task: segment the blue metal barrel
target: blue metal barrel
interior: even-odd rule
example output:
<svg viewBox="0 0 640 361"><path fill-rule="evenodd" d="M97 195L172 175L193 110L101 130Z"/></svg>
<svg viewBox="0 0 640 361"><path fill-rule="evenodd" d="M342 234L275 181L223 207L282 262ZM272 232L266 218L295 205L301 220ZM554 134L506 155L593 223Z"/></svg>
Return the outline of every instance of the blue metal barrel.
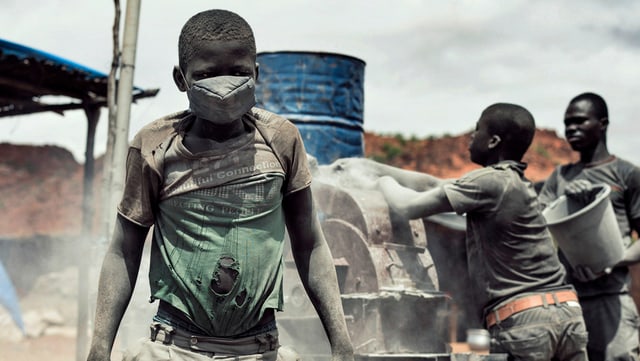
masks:
<svg viewBox="0 0 640 361"><path fill-rule="evenodd" d="M288 118L297 126L302 136L307 152L317 158L319 164L328 164L339 158L350 157L360 157L364 155L363 123L364 103L364 61L354 57L340 54L320 52L280 51L258 53L257 58L259 65L259 76L256 86L257 106Z"/></svg>

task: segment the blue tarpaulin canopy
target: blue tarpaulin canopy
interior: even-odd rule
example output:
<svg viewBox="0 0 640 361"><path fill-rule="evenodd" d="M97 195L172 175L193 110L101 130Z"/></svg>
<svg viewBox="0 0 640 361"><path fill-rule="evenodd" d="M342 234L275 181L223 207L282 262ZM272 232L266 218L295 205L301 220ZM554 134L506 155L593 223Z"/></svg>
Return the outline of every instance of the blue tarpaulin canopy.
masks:
<svg viewBox="0 0 640 361"><path fill-rule="evenodd" d="M0 261L0 305L4 306L9 312L18 327L24 332L24 326L23 321L21 315L20 308L15 290L4 267Z"/></svg>
<svg viewBox="0 0 640 361"><path fill-rule="evenodd" d="M58 56L5 40L0 39L0 117L50 111L61 113L67 110L81 109L88 104L106 105L108 75ZM134 86L133 93L133 99L155 96L159 89L145 90ZM64 103L47 101L46 96L61 96L68 97L69 101Z"/></svg>

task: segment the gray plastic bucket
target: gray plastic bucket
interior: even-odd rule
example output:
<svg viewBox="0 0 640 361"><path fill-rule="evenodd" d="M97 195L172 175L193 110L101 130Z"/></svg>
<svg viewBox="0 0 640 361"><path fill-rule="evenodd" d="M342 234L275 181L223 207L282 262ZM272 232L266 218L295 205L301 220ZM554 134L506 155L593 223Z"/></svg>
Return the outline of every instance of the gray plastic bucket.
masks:
<svg viewBox="0 0 640 361"><path fill-rule="evenodd" d="M601 272L607 268L613 266L622 259L624 252L623 241L609 197L611 191L609 186L601 184L595 185L593 191L595 196L591 202L585 204L577 199L563 195L547 206L542 213L547 223L548 228L569 262L574 267L579 265L588 266L593 272Z"/></svg>

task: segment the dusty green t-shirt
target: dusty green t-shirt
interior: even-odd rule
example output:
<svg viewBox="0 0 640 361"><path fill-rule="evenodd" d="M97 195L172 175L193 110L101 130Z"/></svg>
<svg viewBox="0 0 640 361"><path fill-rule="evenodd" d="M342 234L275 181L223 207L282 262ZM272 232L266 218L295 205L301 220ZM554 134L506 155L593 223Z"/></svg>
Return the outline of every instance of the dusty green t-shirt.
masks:
<svg viewBox="0 0 640 361"><path fill-rule="evenodd" d="M152 152L145 148L143 140L141 148L131 147L128 164L127 185L119 210L122 215L141 225L147 225L150 219L155 223L149 275L152 298L163 300L182 311L198 326L209 334L217 336L232 336L243 332L255 325L267 308L281 309L283 305L282 279L283 267L282 257L285 234L284 212L282 206L283 196L310 185L310 175L306 163L306 155L299 134L293 125L282 118L267 119L265 111L255 111L255 118L246 119L245 124L250 131L240 139L212 145L209 151L193 154L183 145L181 132L170 132Z"/></svg>

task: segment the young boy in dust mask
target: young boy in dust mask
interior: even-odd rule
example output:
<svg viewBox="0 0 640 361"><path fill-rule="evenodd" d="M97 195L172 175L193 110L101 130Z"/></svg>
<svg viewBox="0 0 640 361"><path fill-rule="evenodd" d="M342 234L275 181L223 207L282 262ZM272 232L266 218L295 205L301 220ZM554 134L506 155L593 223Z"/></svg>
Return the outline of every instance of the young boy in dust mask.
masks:
<svg viewBox="0 0 640 361"><path fill-rule="evenodd" d="M454 211L459 214L466 214L467 226L466 242L469 273L478 302L484 306L480 313L491 336L491 353L508 353L511 358L519 360L586 360L587 333L578 299L573 287L565 282L565 271L558 258L554 244L540 212L536 193L532 185L524 176L526 165L520 161L531 143L535 132L535 124L532 116L525 108L514 104L499 103L490 106L483 111L476 125L469 148L471 161L484 167L471 172L452 182L443 182L428 190L418 191L403 187L392 176L383 176L376 181L392 209L411 219L423 218L434 214Z"/></svg>
<svg viewBox="0 0 640 361"><path fill-rule="evenodd" d="M237 14L223 10L210 10L196 14L186 22L179 37L179 66L174 67L173 76L178 89L187 93L190 109L157 120L144 127L135 137L129 149L126 180L113 237L102 266L90 360L109 360L118 327L133 291L147 232L153 227L149 279L152 299L160 303L148 338L129 352L125 359L146 360L169 359L210 360L212 356L219 358L276 360L279 346L275 312L283 309L283 249L286 229L301 279L321 319L330 343L333 360L353 361L353 351L345 322L332 258L317 219L310 188L311 179L303 143L295 126L284 118L254 107L255 80L259 77L254 36L249 24Z"/></svg>

